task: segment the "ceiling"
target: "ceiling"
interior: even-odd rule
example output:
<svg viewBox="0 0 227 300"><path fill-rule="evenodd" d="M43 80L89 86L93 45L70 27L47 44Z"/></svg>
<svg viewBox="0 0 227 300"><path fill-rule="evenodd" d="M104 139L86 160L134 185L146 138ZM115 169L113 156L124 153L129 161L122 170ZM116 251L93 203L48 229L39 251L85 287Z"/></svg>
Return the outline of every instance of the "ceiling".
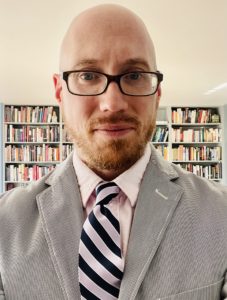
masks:
<svg viewBox="0 0 227 300"><path fill-rule="evenodd" d="M135 11L144 20L155 43L159 69L164 73L162 105L190 105L203 106L227 104L227 0L221 0L122 0L112 0L111 3L119 3ZM58 63L59 47L62 38L69 24L74 16L83 10L94 5L109 2L98 0L44 0L0 0L0 102L11 104L46 104L55 103L52 79L52 74L58 71ZM216 88L225 83L222 89ZM206 94L209 90L212 93Z"/></svg>

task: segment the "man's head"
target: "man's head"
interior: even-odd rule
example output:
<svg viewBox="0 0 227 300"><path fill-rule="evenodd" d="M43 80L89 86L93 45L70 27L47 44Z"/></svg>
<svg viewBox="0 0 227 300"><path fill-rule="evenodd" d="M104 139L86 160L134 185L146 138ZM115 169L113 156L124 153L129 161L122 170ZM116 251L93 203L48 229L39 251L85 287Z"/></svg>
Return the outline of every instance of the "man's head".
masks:
<svg viewBox="0 0 227 300"><path fill-rule="evenodd" d="M54 75L54 80L56 92L56 97L62 109L65 123L74 141L79 156L88 166L105 179L112 179L127 169L141 157L147 143L150 139L155 126L156 114L160 96L160 86L154 95L144 96L126 95L122 93L117 82L110 82L104 93L97 95L90 95L89 91L94 91L93 82L105 81L105 76L93 72L97 72L114 75L132 72L132 74L124 76L121 80L121 88L131 95L131 89L126 87L128 78L132 81L138 82L139 72L153 72L157 71L153 44L144 24L139 17L124 7L109 4L97 6L82 13L73 20L63 40L60 57L60 72L77 70L81 73L75 73L70 84L75 80L79 81L80 91L83 87L83 96L70 93L68 89L77 94L77 89L73 86L68 88L65 80L60 75Z"/></svg>

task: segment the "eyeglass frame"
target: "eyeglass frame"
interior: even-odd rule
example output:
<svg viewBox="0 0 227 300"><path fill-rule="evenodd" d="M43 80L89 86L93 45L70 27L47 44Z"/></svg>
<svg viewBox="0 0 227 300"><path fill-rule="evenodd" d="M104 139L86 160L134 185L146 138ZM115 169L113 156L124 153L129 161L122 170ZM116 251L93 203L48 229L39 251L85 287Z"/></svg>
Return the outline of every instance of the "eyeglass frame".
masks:
<svg viewBox="0 0 227 300"><path fill-rule="evenodd" d="M144 97L154 95L157 91L160 84L163 80L163 75L162 73L158 71L154 72L144 71L135 71L127 72L116 75L112 75L97 71L89 70L73 70L69 71L65 71L61 72L62 78L66 83L68 91L73 95L82 96L97 96L102 94L105 93L108 87L111 82L116 82L122 94L134 97ZM80 72L90 72L97 73L103 75L107 78L106 86L104 90L100 93L94 94L83 94L73 93L70 89L68 83L68 78L71 73L78 73ZM142 95L134 95L126 93L122 90L121 83L121 77L131 73L140 73L155 74L157 77L158 81L157 86L154 92L150 94Z"/></svg>

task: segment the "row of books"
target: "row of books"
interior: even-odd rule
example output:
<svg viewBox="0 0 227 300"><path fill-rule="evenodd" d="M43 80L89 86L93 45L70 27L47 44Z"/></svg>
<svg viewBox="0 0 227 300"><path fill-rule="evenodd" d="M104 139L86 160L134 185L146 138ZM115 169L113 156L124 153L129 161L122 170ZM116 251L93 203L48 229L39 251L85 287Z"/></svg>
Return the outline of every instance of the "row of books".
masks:
<svg viewBox="0 0 227 300"><path fill-rule="evenodd" d="M19 164L21 165L7 165L6 168L6 173L5 175L6 181L16 182L31 181L40 179L42 177L47 174L56 167L52 165L48 166L37 166L39 165L28 166L24 164Z"/></svg>
<svg viewBox="0 0 227 300"><path fill-rule="evenodd" d="M155 133L152 139L152 142L167 142L168 140L168 136L169 132L167 127L156 127Z"/></svg>
<svg viewBox="0 0 227 300"><path fill-rule="evenodd" d="M215 108L206 108L208 109L202 108L189 108L185 107L187 108L177 108L172 110L172 123L179 123L177 124L186 123L202 123L200 124L209 123L220 123L220 116Z"/></svg>
<svg viewBox="0 0 227 300"><path fill-rule="evenodd" d="M169 160L169 154L168 147L163 145L156 145L155 147L158 151L164 158L165 160Z"/></svg>
<svg viewBox="0 0 227 300"><path fill-rule="evenodd" d="M44 144L40 146L32 145L23 145L18 147L13 145L8 145L5 149L5 161L8 162L53 162L51 161L56 162L60 161L60 151L59 147L52 147L46 144Z"/></svg>
<svg viewBox="0 0 227 300"><path fill-rule="evenodd" d="M22 126L18 127L17 125L11 125L5 124L5 132L6 142L55 142L59 142L60 138L60 131L59 126L40 126L42 127L36 126Z"/></svg>
<svg viewBox="0 0 227 300"><path fill-rule="evenodd" d="M180 164L180 166L186 170L191 172L201 177L203 177L209 179L222 179L222 169L221 164L210 165L208 166L189 164L191 163L187 164Z"/></svg>
<svg viewBox="0 0 227 300"><path fill-rule="evenodd" d="M221 147L209 147L205 146L199 147L185 147L182 145L178 146L180 147L174 148L172 149L173 161L208 161L206 160L213 161L217 161L221 160L222 155L221 151Z"/></svg>
<svg viewBox="0 0 227 300"><path fill-rule="evenodd" d="M4 117L5 122L32 123L55 123L59 122L59 109L52 106L34 106L36 107L28 106L5 106L5 110Z"/></svg>
<svg viewBox="0 0 227 300"><path fill-rule="evenodd" d="M72 151L73 149L73 145L67 144L69 145L62 145L62 159L65 160Z"/></svg>
<svg viewBox="0 0 227 300"><path fill-rule="evenodd" d="M220 128L208 128L190 129L186 129L182 127L176 129L172 129L172 142L199 142L221 142L222 133L222 129Z"/></svg>

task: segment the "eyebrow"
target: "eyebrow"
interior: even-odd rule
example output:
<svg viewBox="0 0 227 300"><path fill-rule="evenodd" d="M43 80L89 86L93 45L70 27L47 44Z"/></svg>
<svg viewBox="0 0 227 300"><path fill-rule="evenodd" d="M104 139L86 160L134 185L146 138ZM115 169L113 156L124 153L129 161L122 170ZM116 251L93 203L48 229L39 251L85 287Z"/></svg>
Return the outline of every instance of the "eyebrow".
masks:
<svg viewBox="0 0 227 300"><path fill-rule="evenodd" d="M138 57L134 58L132 58L128 59L122 63L122 66L126 67L129 66L142 66L148 69L150 69L150 67L147 61L142 58ZM96 66L96 67L100 64L100 60L94 59L83 59L73 66L74 70L75 69L82 67L91 67Z"/></svg>
<svg viewBox="0 0 227 300"><path fill-rule="evenodd" d="M80 61L75 65L73 67L76 69L80 67L90 66L94 66L98 64L99 62L98 60L94 59L83 59Z"/></svg>
<svg viewBox="0 0 227 300"><path fill-rule="evenodd" d="M139 58L131 58L125 61L123 65L126 66L138 66L136 65L142 66L146 68L150 69L150 67L148 63L145 59L141 58L137 57Z"/></svg>

